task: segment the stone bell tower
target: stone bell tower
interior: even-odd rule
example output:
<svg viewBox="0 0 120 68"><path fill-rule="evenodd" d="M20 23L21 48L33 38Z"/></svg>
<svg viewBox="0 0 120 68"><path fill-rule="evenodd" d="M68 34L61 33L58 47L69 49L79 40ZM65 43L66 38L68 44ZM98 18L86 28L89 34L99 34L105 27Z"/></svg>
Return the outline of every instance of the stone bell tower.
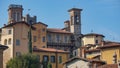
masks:
<svg viewBox="0 0 120 68"><path fill-rule="evenodd" d="M8 13L8 24L15 22L17 22L22 21L22 17L23 11L22 5L18 5L12 4L10 6L9 4Z"/></svg>
<svg viewBox="0 0 120 68"><path fill-rule="evenodd" d="M81 41L80 43L81 39L80 37L81 35L81 13L82 9L74 8L71 9L67 11L70 13L70 32L72 32L74 37L75 45L78 49L81 45Z"/></svg>

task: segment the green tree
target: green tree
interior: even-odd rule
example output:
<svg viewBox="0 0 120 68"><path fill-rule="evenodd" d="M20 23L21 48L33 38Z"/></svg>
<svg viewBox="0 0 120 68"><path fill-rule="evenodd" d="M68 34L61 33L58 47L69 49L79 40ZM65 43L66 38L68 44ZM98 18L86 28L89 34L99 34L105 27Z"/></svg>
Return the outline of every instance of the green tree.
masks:
<svg viewBox="0 0 120 68"><path fill-rule="evenodd" d="M32 53L32 34L31 30L32 28L32 24L30 24L30 28L28 34L28 38L29 42L28 40L29 48L29 53ZM31 22L30 21L30 23L31 23Z"/></svg>
<svg viewBox="0 0 120 68"><path fill-rule="evenodd" d="M35 55L29 54L25 54L27 55L22 55L18 57L16 57L8 61L6 68L40 68L40 63L38 57Z"/></svg>
<svg viewBox="0 0 120 68"><path fill-rule="evenodd" d="M52 64L48 61L43 61L42 64L43 64L43 68L52 68Z"/></svg>
<svg viewBox="0 0 120 68"><path fill-rule="evenodd" d="M52 68L52 66L50 62L48 62L47 67L48 68Z"/></svg>

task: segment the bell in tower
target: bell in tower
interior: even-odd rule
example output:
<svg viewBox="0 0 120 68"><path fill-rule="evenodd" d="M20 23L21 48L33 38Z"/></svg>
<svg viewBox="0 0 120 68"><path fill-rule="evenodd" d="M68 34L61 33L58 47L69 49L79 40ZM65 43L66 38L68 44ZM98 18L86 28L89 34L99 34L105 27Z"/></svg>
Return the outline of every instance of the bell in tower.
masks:
<svg viewBox="0 0 120 68"><path fill-rule="evenodd" d="M8 13L9 17L8 20L8 24L15 22L23 21L22 20L22 14L23 10L22 5L18 5L12 4L10 6L9 4Z"/></svg>

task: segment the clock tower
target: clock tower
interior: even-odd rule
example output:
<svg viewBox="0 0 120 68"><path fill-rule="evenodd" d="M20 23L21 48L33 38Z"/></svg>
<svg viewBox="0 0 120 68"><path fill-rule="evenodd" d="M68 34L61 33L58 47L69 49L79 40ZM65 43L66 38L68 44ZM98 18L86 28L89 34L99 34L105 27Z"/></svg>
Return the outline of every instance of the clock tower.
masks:
<svg viewBox="0 0 120 68"><path fill-rule="evenodd" d="M81 31L81 13L82 9L74 8L71 9L67 11L70 13L70 32L74 33L73 34L71 39L75 46L74 47L72 52L73 54L73 56L80 56L80 52L81 40L82 36Z"/></svg>
<svg viewBox="0 0 120 68"><path fill-rule="evenodd" d="M71 9L67 11L70 13L70 32L72 32L73 33L74 41L76 48L79 48L81 45L81 13L82 9L74 8Z"/></svg>

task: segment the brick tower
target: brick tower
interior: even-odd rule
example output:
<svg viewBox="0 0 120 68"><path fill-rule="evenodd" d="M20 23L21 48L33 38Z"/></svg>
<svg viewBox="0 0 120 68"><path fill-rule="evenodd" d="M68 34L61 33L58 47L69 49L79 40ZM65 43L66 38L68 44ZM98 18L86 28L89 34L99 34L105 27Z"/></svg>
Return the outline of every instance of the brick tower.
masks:
<svg viewBox="0 0 120 68"><path fill-rule="evenodd" d="M9 16L8 20L8 24L15 22L22 21L22 17L23 11L22 5L18 5L12 4L10 6L9 4L8 12L8 16Z"/></svg>

